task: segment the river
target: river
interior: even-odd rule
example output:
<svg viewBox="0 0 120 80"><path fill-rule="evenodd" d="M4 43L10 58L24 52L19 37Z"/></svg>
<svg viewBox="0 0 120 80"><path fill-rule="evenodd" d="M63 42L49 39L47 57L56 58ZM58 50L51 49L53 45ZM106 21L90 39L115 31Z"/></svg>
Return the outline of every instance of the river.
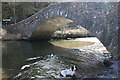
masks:
<svg viewBox="0 0 120 80"><path fill-rule="evenodd" d="M14 79L21 80L25 78L59 78L59 74L61 70L67 69L74 65L78 65L79 69L78 73L76 74L80 76L90 74L99 72L100 71L105 69L105 67L102 63L98 63L94 65L90 66L88 65L91 65L93 59L89 62L88 63L81 59L86 58L84 57L80 57L79 55L80 60L75 59L78 58L72 54L78 53L78 51L69 49L70 48L75 49L73 48L79 47L83 47L83 50L85 46L93 45L95 43L93 42L87 42L81 41L78 39L77 38L74 43L74 41L54 41L55 42L47 41L26 41L3 41L2 44L2 77L5 78L10 78ZM93 58L95 57L92 54ZM76 41L77 40L77 43ZM97 61L97 58L96 59Z"/></svg>

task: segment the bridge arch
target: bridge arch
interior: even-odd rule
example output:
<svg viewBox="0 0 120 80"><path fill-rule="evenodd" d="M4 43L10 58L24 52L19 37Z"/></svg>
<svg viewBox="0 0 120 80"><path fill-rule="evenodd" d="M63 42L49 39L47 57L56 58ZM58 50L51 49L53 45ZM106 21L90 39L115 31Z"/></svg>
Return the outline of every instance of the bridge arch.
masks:
<svg viewBox="0 0 120 80"><path fill-rule="evenodd" d="M50 5L47 7L41 10L35 14L28 18L14 25L10 25L8 29L8 31L15 32L15 31L21 34L25 37L30 38L32 34L40 24L46 20L46 19L54 17L63 17L74 21L78 24L79 24L84 27L101 40L102 42L107 48L109 50L113 53L117 53L118 47L118 41L117 43L118 38L117 35L118 35L117 31L118 31L117 19L118 15L117 17L118 6L117 8L118 3L110 3L98 2L100 3L94 2L93 3L87 2L68 2L64 3L57 3ZM11 29L12 26L12 31Z"/></svg>
<svg viewBox="0 0 120 80"><path fill-rule="evenodd" d="M52 36L56 30L60 29L61 28L68 27L68 23L69 25L70 23L75 25L76 23L73 21L69 19L61 17L54 17L46 19L43 23L40 24L32 34L30 38L32 40L46 39L50 40L48 39L52 38Z"/></svg>

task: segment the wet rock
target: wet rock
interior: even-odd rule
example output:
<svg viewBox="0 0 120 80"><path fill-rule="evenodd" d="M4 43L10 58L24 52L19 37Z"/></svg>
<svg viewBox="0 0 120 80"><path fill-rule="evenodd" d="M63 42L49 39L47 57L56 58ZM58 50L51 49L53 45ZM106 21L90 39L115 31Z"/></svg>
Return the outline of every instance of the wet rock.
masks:
<svg viewBox="0 0 120 80"><path fill-rule="evenodd" d="M107 68L108 67L113 64L110 60L104 60L104 64Z"/></svg>
<svg viewBox="0 0 120 80"><path fill-rule="evenodd" d="M119 68L117 67L119 66L118 63L119 61L120 63L120 60L109 60L113 63L103 71L100 72L95 74L90 75L86 75L81 77L83 80L87 78L89 80L89 78L96 78L95 80L101 80L106 79L104 80L108 79L107 80L109 79L114 80L112 79L119 80L119 76L118 71ZM111 68L112 66L112 70ZM94 79L92 79L92 80L93 80Z"/></svg>
<svg viewBox="0 0 120 80"><path fill-rule="evenodd" d="M112 59L114 57L112 55L107 53L103 53L103 56L107 58Z"/></svg>

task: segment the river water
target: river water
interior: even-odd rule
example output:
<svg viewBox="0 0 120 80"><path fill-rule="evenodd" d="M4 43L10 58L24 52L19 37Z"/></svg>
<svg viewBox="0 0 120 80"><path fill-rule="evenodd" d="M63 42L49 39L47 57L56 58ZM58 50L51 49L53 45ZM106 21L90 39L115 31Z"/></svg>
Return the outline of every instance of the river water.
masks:
<svg viewBox="0 0 120 80"><path fill-rule="evenodd" d="M69 53L70 51L60 47L54 46L51 42L47 41L11 41L3 41L2 44L2 69L3 67L2 76L4 78L10 78L19 80L23 80L25 78L29 78L33 79L38 78L60 78L59 75L60 71L66 69L67 69L74 65L79 65L79 69L77 73L77 75L81 76L84 75L89 74L96 73L100 71L105 69L105 68L102 63L97 64L94 66L89 67L90 64L86 65L84 65L83 66L82 61L76 60L76 56L75 56L71 54L77 53L77 50L72 53ZM93 43L80 42L80 41L74 44L69 45L69 40L67 45L65 41L64 43L66 48L66 45L69 49L71 46L80 45L84 46L87 45L92 45ZM60 45L61 44L62 44L59 40L58 42L54 42ZM71 57L72 55L72 59Z"/></svg>

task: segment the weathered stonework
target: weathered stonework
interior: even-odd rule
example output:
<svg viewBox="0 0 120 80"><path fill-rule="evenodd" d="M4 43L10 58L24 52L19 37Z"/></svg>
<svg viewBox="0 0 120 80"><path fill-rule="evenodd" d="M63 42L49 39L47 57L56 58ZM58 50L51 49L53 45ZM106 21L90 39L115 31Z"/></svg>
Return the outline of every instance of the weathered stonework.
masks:
<svg viewBox="0 0 120 80"><path fill-rule="evenodd" d="M62 17L70 19L74 21L78 24L90 31L93 34L97 37L98 37L111 53L115 53L118 54L118 28L119 30L118 23L118 3L116 2L106 2L108 3L102 2L71 2L67 2L65 3L57 3L50 5L49 6L45 8L28 18L22 21L21 21L14 25L11 25L4 27L6 30L12 33L19 33L24 37L30 38L32 34L40 24L46 20L46 19L54 17ZM118 57L116 56L115 56L116 58Z"/></svg>

